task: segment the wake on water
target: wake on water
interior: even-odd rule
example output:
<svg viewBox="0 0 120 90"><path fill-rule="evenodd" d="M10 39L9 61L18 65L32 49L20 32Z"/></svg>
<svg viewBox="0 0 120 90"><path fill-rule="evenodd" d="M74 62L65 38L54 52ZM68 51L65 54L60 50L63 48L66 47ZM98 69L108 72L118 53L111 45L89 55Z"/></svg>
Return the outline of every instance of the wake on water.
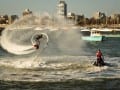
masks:
<svg viewBox="0 0 120 90"><path fill-rule="evenodd" d="M29 56L30 57L28 62L32 62L30 61L34 59L39 55L40 56L39 58L43 56L47 56L54 55L52 56L61 55L79 55L82 50L83 43L80 39L80 31L78 30L74 30L73 27L75 26L69 25L67 24L66 20L62 20L56 17L52 17L47 14L46 14L39 16L35 15L31 15L29 16L23 17L19 20L15 22L15 23L11 25L2 32L1 41L1 46L8 52L17 55L21 55L21 56L17 59L24 59L20 57L24 57L22 55L26 55L25 54ZM35 44L39 44L38 43L35 39L36 36L41 34L43 35L43 39L40 40L39 45L40 48L37 51L34 47ZM17 61L18 60L12 61L14 60L10 61L13 62ZM24 62L27 60L23 60ZM37 31L36 29L37 27ZM41 30L38 30L39 29Z"/></svg>
<svg viewBox="0 0 120 90"><path fill-rule="evenodd" d="M24 17L17 21L12 25L2 32L1 41L1 46L9 53L13 53L12 57L4 57L4 56L0 58L0 66L3 67L3 66L7 68L8 69L8 67L17 68L28 69L32 69L29 71L27 71L28 75L26 76L31 77L29 80L42 80L39 78L35 78L30 75L36 74L40 74L43 81L45 80L49 80L49 77L54 80L61 79L63 78L62 76L66 77L66 79L72 78L76 78L76 79L80 78L93 77L88 75L90 74L88 73L105 71L111 69L106 66L101 68L92 66L92 63L95 58L94 56L86 56L85 53L88 53L83 49L86 45L86 43L80 39L81 37L80 31L77 27L67 24L67 20L62 20L56 17L52 17L47 14L40 16L35 15L29 16ZM11 75L11 74L15 74L21 77L21 73L23 74L27 72L25 71L19 71L15 73L13 69L13 71L9 70L6 70L2 69L0 70L4 72L0 77L6 79L8 76L10 80L15 80ZM35 39L36 35L41 35L41 33L44 37L40 42L39 46L40 48L36 50L34 47L34 43L35 45L36 43ZM21 78L16 77L16 81L17 80L21 80ZM109 76L114 76L114 73ZM39 70L35 72L35 69ZM4 75L9 75L7 76L5 77ZM55 79L55 74L56 76L57 78ZM118 65L114 66L117 67L117 66ZM106 72L102 73L105 74L105 73ZM49 74L49 75L46 74L50 73ZM56 75L57 72L58 75ZM61 77L59 75L60 73ZM110 67L113 68L115 67Z"/></svg>

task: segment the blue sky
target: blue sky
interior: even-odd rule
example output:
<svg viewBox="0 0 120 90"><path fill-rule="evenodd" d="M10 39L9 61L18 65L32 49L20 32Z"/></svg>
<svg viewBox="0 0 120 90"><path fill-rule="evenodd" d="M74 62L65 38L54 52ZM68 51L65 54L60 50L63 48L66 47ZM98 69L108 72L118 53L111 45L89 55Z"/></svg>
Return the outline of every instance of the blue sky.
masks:
<svg viewBox="0 0 120 90"><path fill-rule="evenodd" d="M37 13L48 12L51 14L55 13L56 11L56 7L59 0L0 0L0 15L3 14L13 15L14 14L21 15L24 9L28 8L32 11L36 13L37 11ZM120 13L120 0L65 0L68 6L68 12L73 12L77 14L83 14L87 17L91 17L96 11L100 11L106 13L106 15L110 15L114 13Z"/></svg>

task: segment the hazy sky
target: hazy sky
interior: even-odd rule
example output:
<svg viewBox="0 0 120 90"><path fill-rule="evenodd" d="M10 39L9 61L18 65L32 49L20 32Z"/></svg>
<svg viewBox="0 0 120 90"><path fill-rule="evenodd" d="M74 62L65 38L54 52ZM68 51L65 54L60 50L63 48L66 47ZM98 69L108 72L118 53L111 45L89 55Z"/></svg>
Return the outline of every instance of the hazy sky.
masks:
<svg viewBox="0 0 120 90"><path fill-rule="evenodd" d="M32 11L36 13L37 11L37 13L48 12L51 14L55 13L56 11L56 7L59 0L0 0L0 15L3 14L13 15L14 14L21 15L24 9L28 8ZM114 13L120 13L120 0L65 0L68 6L67 5L68 9L68 12L73 12L77 14L83 14L87 17L91 17L96 11L100 11L106 13L106 15L110 15Z"/></svg>

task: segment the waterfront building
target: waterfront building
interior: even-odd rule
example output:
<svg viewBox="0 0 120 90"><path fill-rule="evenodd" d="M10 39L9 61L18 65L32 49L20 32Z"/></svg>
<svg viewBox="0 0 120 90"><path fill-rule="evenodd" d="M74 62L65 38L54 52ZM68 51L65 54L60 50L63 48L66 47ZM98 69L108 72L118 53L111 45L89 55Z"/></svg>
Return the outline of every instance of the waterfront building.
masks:
<svg viewBox="0 0 120 90"><path fill-rule="evenodd" d="M22 16L31 15L32 13L32 11L28 10L30 9L25 9L22 14L24 15Z"/></svg>
<svg viewBox="0 0 120 90"><path fill-rule="evenodd" d="M70 12L68 13L67 14L67 18L69 19L73 19L74 21L75 17L75 13L71 12Z"/></svg>
<svg viewBox="0 0 120 90"><path fill-rule="evenodd" d="M113 21L113 24L119 24L120 22L120 14L113 14L110 16Z"/></svg>
<svg viewBox="0 0 120 90"><path fill-rule="evenodd" d="M84 25L85 23L85 18L83 14L79 15L75 15L75 24L78 25L79 24L80 25Z"/></svg>
<svg viewBox="0 0 120 90"><path fill-rule="evenodd" d="M67 15L67 5L65 1L63 0L59 0L59 2L57 6L57 15L60 17L66 17Z"/></svg>
<svg viewBox="0 0 120 90"><path fill-rule="evenodd" d="M1 15L0 18L0 24L8 24L8 15Z"/></svg>
<svg viewBox="0 0 120 90"><path fill-rule="evenodd" d="M100 12L96 12L93 16L93 17L95 20L96 24L105 24L106 22L106 17L105 13Z"/></svg>
<svg viewBox="0 0 120 90"><path fill-rule="evenodd" d="M100 19L105 18L106 14L105 16L105 13L97 12L92 16L96 19Z"/></svg>
<svg viewBox="0 0 120 90"><path fill-rule="evenodd" d="M12 15L10 16L9 17L9 24L11 24L20 17L17 16L19 15Z"/></svg>
<svg viewBox="0 0 120 90"><path fill-rule="evenodd" d="M67 14L67 20L69 24L70 22L70 24L75 22L75 13L70 12L68 13Z"/></svg>

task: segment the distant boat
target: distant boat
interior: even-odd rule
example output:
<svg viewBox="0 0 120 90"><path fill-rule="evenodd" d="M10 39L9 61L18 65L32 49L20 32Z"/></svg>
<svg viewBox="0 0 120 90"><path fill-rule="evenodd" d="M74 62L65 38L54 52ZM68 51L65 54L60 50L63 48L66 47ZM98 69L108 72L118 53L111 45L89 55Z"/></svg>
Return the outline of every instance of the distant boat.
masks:
<svg viewBox="0 0 120 90"><path fill-rule="evenodd" d="M96 29L98 28L95 28L91 29L87 29L81 30L81 32L83 36L82 35L82 40L93 41L101 41L106 38L110 38L109 37L111 38L120 37L120 29L112 29L106 28L102 28Z"/></svg>
<svg viewBox="0 0 120 90"><path fill-rule="evenodd" d="M81 32L85 35L82 36L82 40L89 41L102 41L103 39L103 35L97 30L91 30L87 29L89 30L81 30Z"/></svg>
<svg viewBox="0 0 120 90"><path fill-rule="evenodd" d="M108 37L120 37L120 29L113 29L105 28L97 29L93 28L92 31L95 30L96 32L96 30L100 32L103 36L107 38Z"/></svg>

